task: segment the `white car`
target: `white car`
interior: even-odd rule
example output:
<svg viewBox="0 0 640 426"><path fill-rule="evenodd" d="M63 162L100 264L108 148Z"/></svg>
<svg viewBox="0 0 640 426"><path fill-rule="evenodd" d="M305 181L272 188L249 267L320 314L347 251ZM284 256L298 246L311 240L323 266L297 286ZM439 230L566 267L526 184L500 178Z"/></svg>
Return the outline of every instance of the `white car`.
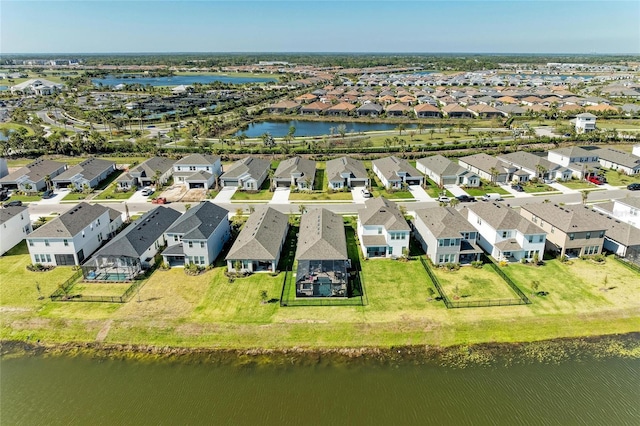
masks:
<svg viewBox="0 0 640 426"><path fill-rule="evenodd" d="M447 196L442 195L437 198L438 203L439 202L444 203L449 203L451 201L449 197Z"/></svg>
<svg viewBox="0 0 640 426"><path fill-rule="evenodd" d="M144 196L148 196L154 193L154 189L150 187L144 187L141 192L142 195Z"/></svg>
<svg viewBox="0 0 640 426"><path fill-rule="evenodd" d="M363 197L366 198L371 198L372 196L371 192L367 189L362 189L361 192Z"/></svg>

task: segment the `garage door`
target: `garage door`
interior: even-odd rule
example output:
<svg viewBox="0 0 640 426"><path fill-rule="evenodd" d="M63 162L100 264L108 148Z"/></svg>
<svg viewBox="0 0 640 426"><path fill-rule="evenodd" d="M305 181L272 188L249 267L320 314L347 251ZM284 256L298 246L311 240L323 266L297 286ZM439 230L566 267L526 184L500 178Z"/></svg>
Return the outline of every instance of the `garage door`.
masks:
<svg viewBox="0 0 640 426"><path fill-rule="evenodd" d="M203 189L205 187L204 183L189 183L189 189Z"/></svg>
<svg viewBox="0 0 640 426"><path fill-rule="evenodd" d="M238 180L236 179L224 179L226 180L222 181L223 186L228 187L237 187L238 185Z"/></svg>

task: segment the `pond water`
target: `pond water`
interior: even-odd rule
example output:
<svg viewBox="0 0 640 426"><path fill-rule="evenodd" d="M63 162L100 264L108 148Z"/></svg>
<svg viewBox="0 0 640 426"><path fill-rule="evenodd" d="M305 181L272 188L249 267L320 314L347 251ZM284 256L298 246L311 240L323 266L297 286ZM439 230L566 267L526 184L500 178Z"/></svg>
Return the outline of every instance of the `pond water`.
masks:
<svg viewBox="0 0 640 426"><path fill-rule="evenodd" d="M243 130L248 137L259 137L265 133L269 133L275 137L282 137L288 134L290 126L297 128L294 136L313 136L330 135L333 127L334 134L338 135L337 128L340 125L345 125L348 133L356 132L384 131L395 130L398 124L380 123L365 123L343 122L303 121L292 120L283 122L266 121L254 123L251 123L247 129ZM405 129L411 129L416 127L416 125L405 125ZM425 124L425 128L430 127ZM242 132L240 130L236 135Z"/></svg>
<svg viewBox="0 0 640 426"><path fill-rule="evenodd" d="M276 78L252 77L243 77L219 75L209 75L205 74L203 75L173 76L171 77L146 77L126 78L110 76L103 78L98 78L92 79L93 84L97 85L100 83L105 86L114 86L120 84L140 84L144 86L148 84L152 86L167 86L192 85L195 83L207 84L217 82L236 84L276 82Z"/></svg>
<svg viewBox="0 0 640 426"><path fill-rule="evenodd" d="M105 425L122 424L148 425L171 424L235 424L258 425L342 424L357 425L450 425L519 424L570 425L574 424L605 425L639 424L640 360L618 359L567 361L557 364L535 363L496 367L449 368L432 365L397 365L381 364L336 365L326 362L311 366L242 366L191 362L100 360L82 356L70 357L32 356L0 359L0 404L2 408L2 425L34 424L60 425L77 424Z"/></svg>
<svg viewBox="0 0 640 426"><path fill-rule="evenodd" d="M5 85L0 85L0 91L4 91L8 90L9 87Z"/></svg>

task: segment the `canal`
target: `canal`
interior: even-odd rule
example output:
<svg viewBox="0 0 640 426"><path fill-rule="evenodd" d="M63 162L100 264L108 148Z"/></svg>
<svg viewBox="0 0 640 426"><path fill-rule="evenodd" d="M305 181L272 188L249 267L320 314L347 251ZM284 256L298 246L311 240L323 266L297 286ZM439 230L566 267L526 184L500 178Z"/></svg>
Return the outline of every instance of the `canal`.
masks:
<svg viewBox="0 0 640 426"><path fill-rule="evenodd" d="M338 364L330 362L293 366L283 362L265 366L201 362L106 360L81 356L67 357L25 356L0 360L0 418L3 425L133 424L138 425L180 424L295 425L305 424L394 425L511 425L520 424L569 425L573 424L610 425L639 424L640 360L615 358L566 361L551 364L531 362L498 366L444 367L429 364L359 363Z"/></svg>
<svg viewBox="0 0 640 426"><path fill-rule="evenodd" d="M250 138L259 137L265 133L269 133L274 137L282 137L287 135L291 126L295 127L295 132L294 136L306 136L339 135L338 126L344 125L346 130L347 135L354 133L377 131L386 131L395 130L398 126L397 124L383 123L351 122L305 121L292 120L290 121L264 121L249 124L248 128L238 131L234 136L243 132ZM414 129L417 125L405 124L405 130ZM425 124L425 128L434 127Z"/></svg>

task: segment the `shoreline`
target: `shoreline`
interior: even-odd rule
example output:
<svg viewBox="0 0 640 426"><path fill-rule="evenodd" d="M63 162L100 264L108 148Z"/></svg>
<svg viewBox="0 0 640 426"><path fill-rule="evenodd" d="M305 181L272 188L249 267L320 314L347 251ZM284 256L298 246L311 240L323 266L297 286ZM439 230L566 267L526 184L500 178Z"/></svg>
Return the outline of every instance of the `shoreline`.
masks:
<svg viewBox="0 0 640 426"><path fill-rule="evenodd" d="M185 363L202 363L237 366L282 366L345 365L381 365L406 363L418 365L428 364L441 367L500 366L532 362L557 363L574 359L598 359L617 358L640 359L640 331L631 333L584 337L557 338L532 342L490 342L447 346L419 345L380 347L356 347L346 348L332 347L322 348L298 347L269 349L263 348L236 349L118 344L104 344L96 342L34 343L16 340L0 340L0 358L31 356L84 356L102 360L162 361Z"/></svg>

